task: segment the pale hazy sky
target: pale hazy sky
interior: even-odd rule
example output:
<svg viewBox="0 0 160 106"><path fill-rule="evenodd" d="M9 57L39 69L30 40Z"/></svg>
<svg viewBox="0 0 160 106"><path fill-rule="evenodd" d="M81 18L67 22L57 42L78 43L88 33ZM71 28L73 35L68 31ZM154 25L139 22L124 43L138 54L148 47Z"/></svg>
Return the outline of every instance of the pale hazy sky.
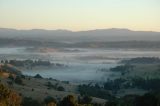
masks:
<svg viewBox="0 0 160 106"><path fill-rule="evenodd" d="M78 30L103 29L108 28L128 28L134 30L145 30L160 31L160 0L0 0L0 27L6 28L27 29L65 29L77 31Z"/></svg>

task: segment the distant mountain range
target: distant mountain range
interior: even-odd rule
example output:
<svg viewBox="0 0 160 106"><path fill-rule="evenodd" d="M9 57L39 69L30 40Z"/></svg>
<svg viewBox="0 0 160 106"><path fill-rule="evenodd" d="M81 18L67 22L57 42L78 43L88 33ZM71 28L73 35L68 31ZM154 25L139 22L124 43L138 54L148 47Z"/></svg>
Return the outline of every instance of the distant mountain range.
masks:
<svg viewBox="0 0 160 106"><path fill-rule="evenodd" d="M108 29L100 29L96 30L80 31L76 32L65 30L48 30L40 29L24 30L20 30L4 28L0 28L0 38L4 38L20 40L29 40L40 41L63 42L67 42L71 43L78 42L97 42L116 41L135 41L133 40L140 41L160 41L160 32L146 31L134 31L127 29L120 29L116 28Z"/></svg>

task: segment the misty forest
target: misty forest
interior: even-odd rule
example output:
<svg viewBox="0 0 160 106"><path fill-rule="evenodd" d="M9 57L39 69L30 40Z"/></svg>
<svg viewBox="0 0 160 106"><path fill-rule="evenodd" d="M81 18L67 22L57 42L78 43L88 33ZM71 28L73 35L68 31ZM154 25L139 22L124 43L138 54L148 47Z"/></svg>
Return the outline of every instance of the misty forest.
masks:
<svg viewBox="0 0 160 106"><path fill-rule="evenodd" d="M30 30L0 29L1 38L0 39L0 78L1 104L6 104L3 106L46 106L111 106L158 106L160 103L160 57L160 44L158 40L160 33L156 32L137 32L125 29L114 29L98 30L83 32L73 32L57 30L50 31L46 30ZM145 40L137 39L138 36L142 38L146 35ZM118 38L128 38L123 41ZM131 39L126 37L124 36L129 36L134 37ZM150 34L154 35L150 41ZM94 33L99 35L97 36L92 35ZM41 36L42 33L46 36ZM85 39L86 37L91 40Z"/></svg>

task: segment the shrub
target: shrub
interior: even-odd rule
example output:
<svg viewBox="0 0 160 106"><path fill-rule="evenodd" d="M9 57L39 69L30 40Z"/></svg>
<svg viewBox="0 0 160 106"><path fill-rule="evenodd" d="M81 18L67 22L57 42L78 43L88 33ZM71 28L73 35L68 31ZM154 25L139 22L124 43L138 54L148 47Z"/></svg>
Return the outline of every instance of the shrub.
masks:
<svg viewBox="0 0 160 106"><path fill-rule="evenodd" d="M155 95L147 93L148 94L146 94L142 96L137 98L136 101L136 106L158 106L158 100L155 96Z"/></svg>
<svg viewBox="0 0 160 106"><path fill-rule="evenodd" d="M37 74L33 77L36 78L42 79L43 77L39 74Z"/></svg>
<svg viewBox="0 0 160 106"><path fill-rule="evenodd" d="M21 85L23 85L23 79L22 81L21 77L17 76L15 79L15 83Z"/></svg>
<svg viewBox="0 0 160 106"><path fill-rule="evenodd" d="M77 106L77 104L73 95L67 95L69 96L62 98L64 99L60 102L60 106Z"/></svg>
<svg viewBox="0 0 160 106"><path fill-rule="evenodd" d="M56 86L51 83L52 82L47 82L46 86L50 89L52 89L50 88L56 89Z"/></svg>
<svg viewBox="0 0 160 106"><path fill-rule="evenodd" d="M4 99L8 97L9 97L10 91L9 89L2 84L0 84L0 100Z"/></svg>
<svg viewBox="0 0 160 106"><path fill-rule="evenodd" d="M44 99L44 103L47 105L52 104L52 106L56 106L56 101L53 97L49 96L48 96Z"/></svg>
<svg viewBox="0 0 160 106"><path fill-rule="evenodd" d="M104 89L100 89L94 86L86 85L79 85L78 88L78 90L82 96L85 95L87 95L100 98L105 99L113 99L114 98L108 91Z"/></svg>
<svg viewBox="0 0 160 106"><path fill-rule="evenodd" d="M8 79L12 80L13 82L14 78L13 75L10 73L8 77Z"/></svg>
<svg viewBox="0 0 160 106"><path fill-rule="evenodd" d="M34 100L30 97L24 97L23 99L22 106L43 106L36 100Z"/></svg>
<svg viewBox="0 0 160 106"><path fill-rule="evenodd" d="M0 84L0 106L20 106L21 102L21 98L17 93L10 90L2 84Z"/></svg>
<svg viewBox="0 0 160 106"><path fill-rule="evenodd" d="M64 87L60 86L56 89L59 91L65 91Z"/></svg>
<svg viewBox="0 0 160 106"><path fill-rule="evenodd" d="M89 96L84 96L82 100L82 103L85 104L90 104L92 100L93 99Z"/></svg>
<svg viewBox="0 0 160 106"><path fill-rule="evenodd" d="M21 78L25 79L25 75L21 75Z"/></svg>
<svg viewBox="0 0 160 106"><path fill-rule="evenodd" d="M105 106L117 106L117 103L114 101L110 101L106 102Z"/></svg>

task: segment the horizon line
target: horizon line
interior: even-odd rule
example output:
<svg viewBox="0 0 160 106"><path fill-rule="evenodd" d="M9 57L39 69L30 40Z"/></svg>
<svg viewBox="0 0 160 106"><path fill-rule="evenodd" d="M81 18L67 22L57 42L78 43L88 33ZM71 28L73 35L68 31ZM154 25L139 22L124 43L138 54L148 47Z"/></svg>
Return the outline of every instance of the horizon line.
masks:
<svg viewBox="0 0 160 106"><path fill-rule="evenodd" d="M43 28L45 29L41 28L36 28L26 29L16 28L12 28L0 27L0 29L7 29L20 31L24 31L37 30L53 31L59 31L57 30L63 31L76 32L83 32L90 31L94 31L98 30L96 31L101 30L114 30L112 29L119 30L125 30L139 32L160 32L160 31L146 30L136 30L128 28L101 28L97 29L99 28L84 30L76 30L78 31L73 30L60 28L58 29L47 29Z"/></svg>

